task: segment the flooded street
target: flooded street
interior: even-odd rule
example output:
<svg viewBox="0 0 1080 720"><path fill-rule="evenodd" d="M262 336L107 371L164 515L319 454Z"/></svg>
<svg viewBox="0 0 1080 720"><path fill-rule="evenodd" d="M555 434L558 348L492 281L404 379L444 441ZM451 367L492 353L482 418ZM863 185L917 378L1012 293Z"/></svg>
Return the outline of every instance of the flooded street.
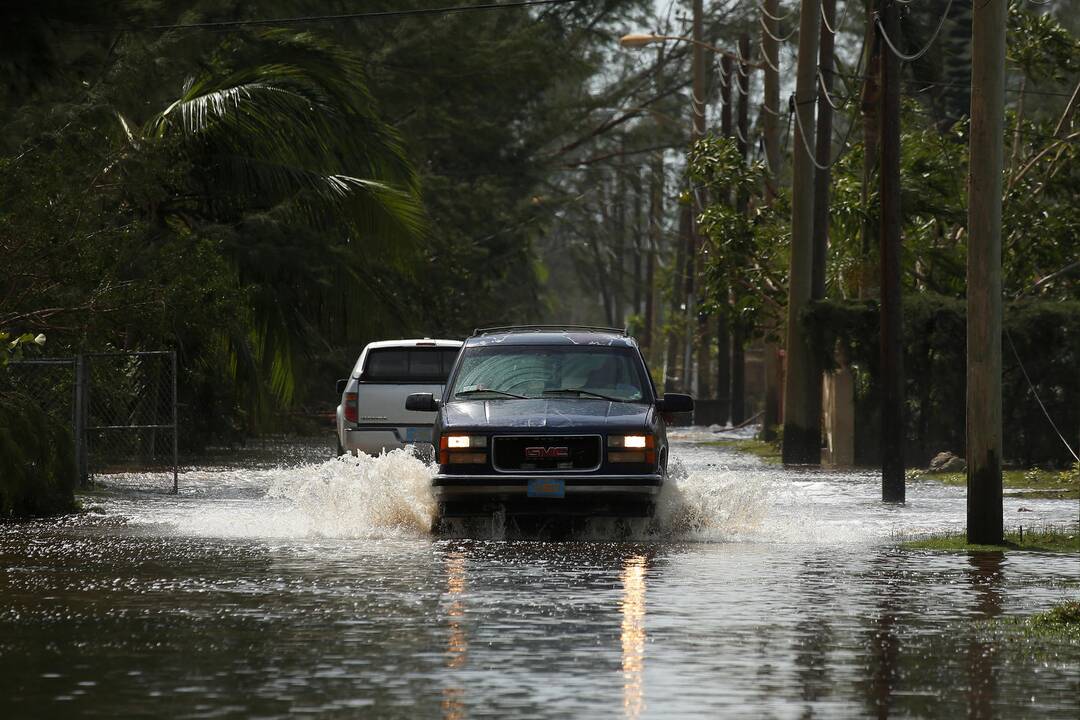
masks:
<svg viewBox="0 0 1080 720"><path fill-rule="evenodd" d="M897 549L897 538L964 527L964 490L924 481L910 483L905 507L883 507L876 473L788 472L725 448L701 444L715 437L704 430L673 432L679 468L661 503L657 532L627 536L624 528L594 526L567 543L514 539L502 526L479 538L433 538L427 530L434 508L425 465L400 453L373 460L298 457L288 467L193 469L181 474L179 498L154 491L145 475L101 477L102 492L88 502L104 512L58 521L0 525L0 679L7 717L159 715L174 717L378 716L383 717L791 717L940 716L1069 718L1080 717L1080 646L1062 641L1028 639L1009 621L1080 596L1080 557L1037 553L949 554ZM1076 522L1076 501L1004 499L1007 529Z"/></svg>

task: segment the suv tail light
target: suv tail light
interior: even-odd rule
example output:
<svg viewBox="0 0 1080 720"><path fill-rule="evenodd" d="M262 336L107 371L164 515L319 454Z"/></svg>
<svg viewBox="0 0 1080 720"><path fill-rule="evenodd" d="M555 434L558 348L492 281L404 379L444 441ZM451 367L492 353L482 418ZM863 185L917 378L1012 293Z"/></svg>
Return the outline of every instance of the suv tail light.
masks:
<svg viewBox="0 0 1080 720"><path fill-rule="evenodd" d="M354 423L358 422L358 410L357 393L345 393L344 414L346 421Z"/></svg>

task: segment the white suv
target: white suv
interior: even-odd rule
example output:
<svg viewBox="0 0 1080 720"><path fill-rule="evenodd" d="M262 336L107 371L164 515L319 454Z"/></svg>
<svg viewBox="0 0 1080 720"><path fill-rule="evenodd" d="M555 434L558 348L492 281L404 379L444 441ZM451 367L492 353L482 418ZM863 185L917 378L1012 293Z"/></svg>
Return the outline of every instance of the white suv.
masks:
<svg viewBox="0 0 1080 720"><path fill-rule="evenodd" d="M405 410L405 398L412 393L428 393L441 398L446 381L463 342L454 340L415 339L372 342L363 349L348 379L338 380L339 404L336 411L337 447L339 455L365 453L373 455L414 444L431 444L435 412L419 413Z"/></svg>

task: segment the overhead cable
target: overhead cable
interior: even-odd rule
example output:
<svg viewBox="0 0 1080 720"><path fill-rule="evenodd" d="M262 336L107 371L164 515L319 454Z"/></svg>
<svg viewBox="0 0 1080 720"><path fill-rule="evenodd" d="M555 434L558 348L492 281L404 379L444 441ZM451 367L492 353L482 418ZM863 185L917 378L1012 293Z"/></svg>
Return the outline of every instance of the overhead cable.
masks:
<svg viewBox="0 0 1080 720"><path fill-rule="evenodd" d="M878 31L888 47L900 60L907 62L911 62L919 59L929 50L936 40L948 16L953 0L949 0L935 30L930 39L924 47L916 53L908 55L899 50L887 34L879 15L875 17L875 23Z"/></svg>
<svg viewBox="0 0 1080 720"><path fill-rule="evenodd" d="M791 112L794 116L797 127L797 131L795 134L799 136L803 148L812 164L819 170L825 171L831 169L832 165L839 159L839 155L827 164L821 164L815 156L808 143L795 100L795 94L790 95L789 107Z"/></svg>
<svg viewBox="0 0 1080 720"><path fill-rule="evenodd" d="M780 117L782 115L778 111L771 108L765 103L762 103L760 106L761 109L776 117Z"/></svg>
<svg viewBox="0 0 1080 720"><path fill-rule="evenodd" d="M771 69L775 72L779 73L780 71L779 67L775 65L770 61L763 45L763 41L759 39L759 47L762 52L762 57L765 64Z"/></svg>
<svg viewBox="0 0 1080 720"><path fill-rule="evenodd" d="M915 84L930 87L970 88L970 84L964 83L954 83L938 81L900 78L900 84ZM1035 90L1028 88L1010 87L1006 87L1004 91L1012 93L1022 93L1028 95L1036 95L1056 97L1072 97L1072 92L1043 91ZM845 78L859 80L865 80L870 79L866 75L858 73L848 73L836 72L837 75Z"/></svg>
<svg viewBox="0 0 1080 720"><path fill-rule="evenodd" d="M441 15L475 11L497 10L538 6L577 3L583 0L518 0L511 2L409 9L405 10L374 11L326 15L297 16L278 18L262 18L205 22L181 24L167 24L144 26L127 26L84 28L75 28L80 32L191 30L220 30L239 27L257 27L308 24L354 20L374 20L398 17Z"/></svg>
<svg viewBox="0 0 1080 720"><path fill-rule="evenodd" d="M780 22L785 20L794 15L795 9L789 10L788 13L782 16L777 16L773 15L765 8L763 3L759 3L758 6L762 13L769 18L775 21Z"/></svg>
<svg viewBox="0 0 1080 720"><path fill-rule="evenodd" d="M850 1L845 3L844 12L835 28L831 26L826 15L824 4L819 5L822 22L825 28L830 34L835 35L845 25L851 3Z"/></svg>
<svg viewBox="0 0 1080 720"><path fill-rule="evenodd" d="M826 101L834 110L840 110L850 101L850 97L843 105L838 105L834 102L826 85L822 71L821 71L820 66L817 70L817 78L819 86Z"/></svg>
<svg viewBox="0 0 1080 720"><path fill-rule="evenodd" d="M1003 332L1008 340L1014 356L1028 385L1038 404L1042 410L1049 423L1065 447L1077 462L1080 463L1080 457L1065 438L1050 415L1039 395L1026 370L1020 358L1010 334L1006 327Z"/></svg>
<svg viewBox="0 0 1080 720"><path fill-rule="evenodd" d="M790 33L784 37L779 37L773 34L765 23L763 18L759 16L759 23L766 34L774 40L782 43L786 42L797 32L798 28L797 26L793 27Z"/></svg>

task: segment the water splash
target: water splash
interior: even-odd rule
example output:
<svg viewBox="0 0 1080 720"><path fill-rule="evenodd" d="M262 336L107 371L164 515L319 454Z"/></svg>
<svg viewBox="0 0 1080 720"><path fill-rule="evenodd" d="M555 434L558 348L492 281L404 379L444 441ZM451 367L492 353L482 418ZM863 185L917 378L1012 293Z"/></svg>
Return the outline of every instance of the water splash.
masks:
<svg viewBox="0 0 1080 720"><path fill-rule="evenodd" d="M669 477L662 490L657 506L656 522L653 531L665 538L700 542L744 540L760 529L767 515L775 485L763 476L712 468L690 471L679 458L673 458L669 467Z"/></svg>
<svg viewBox="0 0 1080 720"><path fill-rule="evenodd" d="M431 490L431 480L436 469L404 450L395 450L376 457L363 455L359 457L346 456L307 468L301 473L290 473L277 478L270 487L266 496L288 500L303 520L309 535L348 538L394 535L421 535L429 532L434 518L436 506Z"/></svg>

